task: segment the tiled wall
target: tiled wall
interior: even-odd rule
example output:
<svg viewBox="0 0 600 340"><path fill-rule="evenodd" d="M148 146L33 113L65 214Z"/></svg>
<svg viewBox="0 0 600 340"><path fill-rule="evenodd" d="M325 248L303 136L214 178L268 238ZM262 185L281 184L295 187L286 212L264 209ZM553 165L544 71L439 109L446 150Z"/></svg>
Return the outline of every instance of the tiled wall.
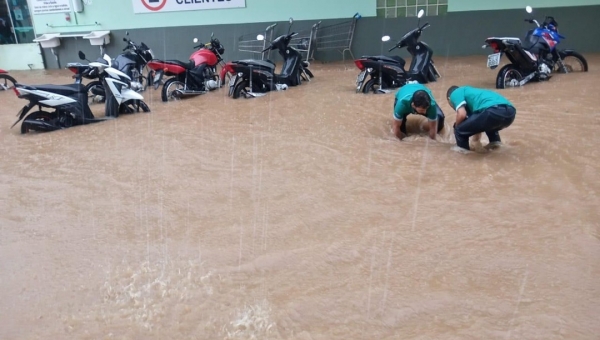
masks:
<svg viewBox="0 0 600 340"><path fill-rule="evenodd" d="M383 18L414 17L420 9L424 9L426 16L432 16L445 15L448 10L448 0L377 0L376 7L377 17Z"/></svg>

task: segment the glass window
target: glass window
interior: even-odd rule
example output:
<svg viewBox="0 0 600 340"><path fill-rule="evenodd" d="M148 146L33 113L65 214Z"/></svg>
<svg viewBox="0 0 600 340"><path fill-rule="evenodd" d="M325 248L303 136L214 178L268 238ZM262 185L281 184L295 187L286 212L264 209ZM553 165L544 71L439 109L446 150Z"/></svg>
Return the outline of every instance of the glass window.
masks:
<svg viewBox="0 0 600 340"><path fill-rule="evenodd" d="M447 12L447 4L448 0L377 0L376 4L377 8L377 16L384 18L392 18L415 17L419 9L425 9L425 16L430 16L445 15Z"/></svg>
<svg viewBox="0 0 600 340"><path fill-rule="evenodd" d="M35 37L27 0L0 0L0 44L31 43Z"/></svg>

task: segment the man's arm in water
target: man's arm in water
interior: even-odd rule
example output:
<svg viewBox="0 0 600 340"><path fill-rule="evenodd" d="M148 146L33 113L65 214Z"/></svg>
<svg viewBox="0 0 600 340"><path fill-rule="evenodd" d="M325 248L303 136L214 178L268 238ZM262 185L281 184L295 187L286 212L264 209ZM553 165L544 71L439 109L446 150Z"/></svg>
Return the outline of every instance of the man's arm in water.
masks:
<svg viewBox="0 0 600 340"><path fill-rule="evenodd" d="M435 120L430 120L428 121L429 127L429 137L434 140L436 140L437 131L438 127L438 121L437 119Z"/></svg>
<svg viewBox="0 0 600 340"><path fill-rule="evenodd" d="M398 138L401 140L404 138L404 135L402 131L401 130L401 126L403 121L395 118L393 120L392 126L393 134Z"/></svg>

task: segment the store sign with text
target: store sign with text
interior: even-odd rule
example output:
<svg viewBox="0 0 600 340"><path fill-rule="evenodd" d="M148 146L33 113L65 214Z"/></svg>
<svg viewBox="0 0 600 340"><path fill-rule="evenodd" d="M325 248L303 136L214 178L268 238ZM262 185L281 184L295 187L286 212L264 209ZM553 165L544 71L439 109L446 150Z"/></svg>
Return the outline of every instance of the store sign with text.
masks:
<svg viewBox="0 0 600 340"><path fill-rule="evenodd" d="M204 10L217 9L240 8L246 8L245 0L132 0L134 13L158 13L178 11L185 11Z"/></svg>
<svg viewBox="0 0 600 340"><path fill-rule="evenodd" d="M60 13L71 12L71 7L70 0L30 0L31 10L31 14L34 15L47 14Z"/></svg>

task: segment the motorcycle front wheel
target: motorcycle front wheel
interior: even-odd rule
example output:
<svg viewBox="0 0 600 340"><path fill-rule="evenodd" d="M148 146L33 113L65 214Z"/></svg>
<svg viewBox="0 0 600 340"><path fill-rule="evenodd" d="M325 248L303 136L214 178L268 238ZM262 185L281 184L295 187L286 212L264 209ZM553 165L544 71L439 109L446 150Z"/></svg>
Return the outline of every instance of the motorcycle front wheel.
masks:
<svg viewBox="0 0 600 340"><path fill-rule="evenodd" d="M553 72L560 73L567 73L578 72L574 68L574 66L569 63L569 60L573 59L574 63L578 64L580 67L580 72L588 72L588 64L586 59L582 55L577 52L573 51L559 51L561 61L556 61ZM564 61L567 60L567 62Z"/></svg>
<svg viewBox="0 0 600 340"><path fill-rule="evenodd" d="M17 82L14 78L6 74L0 74L0 90L8 90L13 88ZM12 85L11 85L8 83L12 83Z"/></svg>

